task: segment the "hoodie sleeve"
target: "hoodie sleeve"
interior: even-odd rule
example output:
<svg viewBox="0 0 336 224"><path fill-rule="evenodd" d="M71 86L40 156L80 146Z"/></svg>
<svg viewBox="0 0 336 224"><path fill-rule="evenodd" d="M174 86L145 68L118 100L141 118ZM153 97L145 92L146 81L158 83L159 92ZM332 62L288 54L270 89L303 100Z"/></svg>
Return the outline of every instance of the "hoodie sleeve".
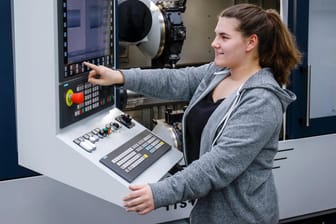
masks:
<svg viewBox="0 0 336 224"><path fill-rule="evenodd" d="M264 148L267 144L274 136L278 137L282 119L282 106L276 95L269 91L260 88L246 91L239 104L233 113L224 130L214 147L200 157L200 159L195 161L182 171L157 183L150 184L153 193L155 206L157 208L181 201L199 198L207 195L210 191L223 189L244 173L253 162L262 150L269 150ZM273 153L271 158L267 158L270 166L268 169L272 169L272 161L275 153ZM271 150L276 151L276 149Z"/></svg>
<svg viewBox="0 0 336 224"><path fill-rule="evenodd" d="M210 74L214 68L213 64L207 64L197 67L190 67L178 69L138 69L121 70L124 76L124 88L149 96L173 100L189 100L192 96L197 87L203 78L206 74Z"/></svg>

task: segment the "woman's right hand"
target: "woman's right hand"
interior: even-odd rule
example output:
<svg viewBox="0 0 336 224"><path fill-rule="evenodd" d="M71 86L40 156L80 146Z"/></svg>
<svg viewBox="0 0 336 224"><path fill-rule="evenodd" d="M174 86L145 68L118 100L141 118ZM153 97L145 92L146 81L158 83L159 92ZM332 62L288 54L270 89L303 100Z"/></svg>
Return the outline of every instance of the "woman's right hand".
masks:
<svg viewBox="0 0 336 224"><path fill-rule="evenodd" d="M84 62L84 65L92 69L89 73L88 78L88 82L89 82L95 85L101 85L106 86L116 84L123 84L124 82L124 78L120 71L111 69L104 66L98 66L94 64L88 62Z"/></svg>

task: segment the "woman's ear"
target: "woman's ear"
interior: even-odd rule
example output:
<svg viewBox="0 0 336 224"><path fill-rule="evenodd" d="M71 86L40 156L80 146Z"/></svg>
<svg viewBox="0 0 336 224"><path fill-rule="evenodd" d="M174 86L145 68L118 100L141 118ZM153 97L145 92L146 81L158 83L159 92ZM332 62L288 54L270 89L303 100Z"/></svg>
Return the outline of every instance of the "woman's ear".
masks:
<svg viewBox="0 0 336 224"><path fill-rule="evenodd" d="M250 51L254 49L258 44L258 42L259 40L257 35L255 34L253 34L247 38L247 42L246 51Z"/></svg>

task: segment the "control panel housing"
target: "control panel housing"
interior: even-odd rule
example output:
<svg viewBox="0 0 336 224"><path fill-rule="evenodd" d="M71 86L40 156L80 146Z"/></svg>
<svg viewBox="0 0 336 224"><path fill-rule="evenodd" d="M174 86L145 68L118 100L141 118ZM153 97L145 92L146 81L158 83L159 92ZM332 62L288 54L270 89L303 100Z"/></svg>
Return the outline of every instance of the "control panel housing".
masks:
<svg viewBox="0 0 336 224"><path fill-rule="evenodd" d="M74 27L84 25L84 20L78 20L85 10L93 9L88 15L92 20L89 27L94 29L101 28L113 20L115 13L115 1L109 0L85 0L81 1L73 0L64 1L52 0L33 0L29 1L13 0L13 29L15 72L15 83L17 134L19 164L27 168L120 206L123 206L122 198L129 193L128 185L158 182L182 157L182 153L176 149L172 147L157 151L162 153L156 157L139 172L133 173L131 179L127 179L101 161L112 153L141 133L150 131L114 106L114 89L94 86L87 82L88 71L84 69L79 69L78 73L65 75L65 70L77 69L83 61L89 61L98 64L108 61L113 68L115 61L109 59L116 53L111 51L111 39L109 35L115 36L115 31L113 27L104 31L106 35L100 36L102 43L108 44L104 51L98 51L102 56L95 55L91 61L89 57L78 57L80 61L68 62L64 60L65 53L70 55L69 46L66 52L63 36L71 37L70 32L62 32L66 26ZM69 13L73 16L71 20L63 21L64 13ZM140 151L142 157L150 158L151 154ZM85 32L76 41L80 41L89 33ZM77 8L71 4L84 4ZM107 20L102 20L98 15L103 15ZM102 138L96 133L102 131ZM108 11L102 8L108 6Z"/></svg>

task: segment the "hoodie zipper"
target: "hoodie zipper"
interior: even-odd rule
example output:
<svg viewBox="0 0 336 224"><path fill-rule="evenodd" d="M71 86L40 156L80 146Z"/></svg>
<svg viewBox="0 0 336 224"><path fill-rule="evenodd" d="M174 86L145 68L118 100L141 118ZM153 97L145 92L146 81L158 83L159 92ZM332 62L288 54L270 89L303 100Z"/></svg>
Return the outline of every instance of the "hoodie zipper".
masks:
<svg viewBox="0 0 336 224"><path fill-rule="evenodd" d="M245 92L244 88L242 91L242 88L244 84L242 84L237 91L236 96L233 103L232 104L222 119L219 123L216 129L215 136L211 146L211 150L216 143L218 139L224 130L225 127L233 111L235 110L239 103L244 92ZM219 131L217 130L220 129Z"/></svg>

